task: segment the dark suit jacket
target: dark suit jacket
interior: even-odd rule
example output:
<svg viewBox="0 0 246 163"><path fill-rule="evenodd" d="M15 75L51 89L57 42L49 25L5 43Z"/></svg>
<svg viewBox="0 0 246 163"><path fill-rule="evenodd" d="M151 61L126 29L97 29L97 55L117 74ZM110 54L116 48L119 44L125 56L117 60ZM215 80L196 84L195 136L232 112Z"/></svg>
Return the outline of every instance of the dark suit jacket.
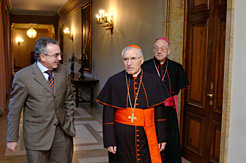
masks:
<svg viewBox="0 0 246 163"><path fill-rule="evenodd" d="M58 117L61 125L63 129L67 134L71 136L75 136L74 115L74 103L72 91L71 84L66 66L60 64L57 69L54 70L54 86L55 88L53 93L46 80L43 74L35 62L34 64L19 71L15 75L14 80L12 86L12 90L11 97L9 105L8 124L7 129L7 141L17 141L19 138L19 125L21 113L23 107L23 133L24 143L27 148L33 150L47 150L51 147L54 137L56 126L55 124L56 120L56 114Z"/></svg>

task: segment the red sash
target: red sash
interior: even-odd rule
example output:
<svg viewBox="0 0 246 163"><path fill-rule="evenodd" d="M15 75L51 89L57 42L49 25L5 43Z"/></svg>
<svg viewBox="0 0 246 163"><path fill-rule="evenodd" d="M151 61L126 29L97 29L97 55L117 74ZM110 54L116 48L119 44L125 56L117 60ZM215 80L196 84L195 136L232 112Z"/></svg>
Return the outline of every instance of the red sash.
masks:
<svg viewBox="0 0 246 163"><path fill-rule="evenodd" d="M171 96L171 97L165 100L164 105L167 106L171 106L175 107L175 105L174 96Z"/></svg>
<svg viewBox="0 0 246 163"><path fill-rule="evenodd" d="M177 119L178 120L179 120L178 117L177 103L177 95L173 95L175 96L172 96L165 101L164 104L166 106L173 106L176 111Z"/></svg>
<svg viewBox="0 0 246 163"><path fill-rule="evenodd" d="M145 130L148 142L151 160L153 163L157 163L162 162L160 152L158 147L158 143L156 134L155 123L155 115L154 108L146 109L144 110L139 108L135 108L134 111L134 116L133 123L130 122L133 121L129 118L132 117L132 109L128 107L127 109L117 109L115 113L115 122L135 126L143 126Z"/></svg>

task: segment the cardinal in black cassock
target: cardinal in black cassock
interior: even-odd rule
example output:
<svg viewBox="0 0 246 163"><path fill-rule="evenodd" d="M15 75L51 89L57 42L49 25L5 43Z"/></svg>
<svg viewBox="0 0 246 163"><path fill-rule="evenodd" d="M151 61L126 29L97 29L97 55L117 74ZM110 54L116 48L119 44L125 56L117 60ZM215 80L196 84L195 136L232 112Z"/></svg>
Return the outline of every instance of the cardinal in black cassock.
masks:
<svg viewBox="0 0 246 163"><path fill-rule="evenodd" d="M180 140L177 114L177 96L182 89L186 88L189 84L188 80L182 65L167 58L171 50L169 41L165 38L160 38L155 41L155 43L153 47L155 56L151 59L144 62L142 67L145 72L149 72L157 76L161 79L168 89L171 96L167 101L164 102L165 106L169 108L168 129L168 138L166 146L165 151L161 153L163 162L174 163L179 163L183 161L181 161Z"/></svg>
<svg viewBox="0 0 246 163"><path fill-rule="evenodd" d="M144 62L141 48L135 45L129 45L121 51L125 67L125 70L109 78L102 90L97 98L98 102L104 105L103 112L103 131L104 147L109 149L109 162L116 163L114 162L125 163L158 163L162 162L160 153L165 147L165 143L167 140L167 111L168 111L164 105L165 100L169 98L170 96L167 89L156 75L146 72L141 69L141 64Z"/></svg>

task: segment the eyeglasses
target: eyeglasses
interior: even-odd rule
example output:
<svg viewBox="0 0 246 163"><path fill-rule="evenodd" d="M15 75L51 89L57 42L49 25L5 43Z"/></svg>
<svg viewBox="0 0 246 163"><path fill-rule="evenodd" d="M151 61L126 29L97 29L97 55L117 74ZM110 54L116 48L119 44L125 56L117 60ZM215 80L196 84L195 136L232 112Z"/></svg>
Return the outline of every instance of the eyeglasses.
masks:
<svg viewBox="0 0 246 163"><path fill-rule="evenodd" d="M159 50L159 48L162 52L166 52L167 49L168 51L169 47L163 47L165 46L162 47L154 46L153 49L154 52L158 52Z"/></svg>
<svg viewBox="0 0 246 163"><path fill-rule="evenodd" d="M59 56L62 57L62 51L61 53L57 53L52 55L44 54L44 55L56 58Z"/></svg>
<svg viewBox="0 0 246 163"><path fill-rule="evenodd" d="M138 58L139 59L143 57L132 57L128 58L123 58L123 62L125 62L125 63L129 61L129 60L133 62L137 62Z"/></svg>

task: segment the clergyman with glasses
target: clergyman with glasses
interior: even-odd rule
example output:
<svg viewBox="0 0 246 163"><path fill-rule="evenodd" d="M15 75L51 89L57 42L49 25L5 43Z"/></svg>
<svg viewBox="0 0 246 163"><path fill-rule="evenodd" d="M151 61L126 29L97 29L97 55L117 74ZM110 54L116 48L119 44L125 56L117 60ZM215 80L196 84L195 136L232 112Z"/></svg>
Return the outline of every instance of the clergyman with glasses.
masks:
<svg viewBox="0 0 246 163"><path fill-rule="evenodd" d="M34 50L36 62L34 64L22 69L15 74L12 86L11 98L9 103L9 107L7 130L7 148L12 152L16 152L19 138L19 127L22 110L23 112L23 139L26 150L27 162L30 163L36 163L41 162L46 163L51 162L68 163L72 162L73 150L73 137L75 136L74 115L74 102L70 79L68 73L66 66L58 63L61 59L61 51L57 41L49 38L42 37L36 42Z"/></svg>
<svg viewBox="0 0 246 163"><path fill-rule="evenodd" d="M157 76L142 70L141 67L144 61L142 49L136 45L127 45L122 51L122 56L125 70L118 73L110 77L101 91L97 99L98 102L103 105L103 133L104 147L108 149L109 162L114 163L126 163L149 162L158 163L162 162L160 152L165 149L166 141L167 120L168 118L167 111L164 105L165 100L170 97L168 91L161 81Z"/></svg>
<svg viewBox="0 0 246 163"><path fill-rule="evenodd" d="M180 140L179 130L178 123L177 100L177 96L182 89L186 88L189 84L188 80L182 65L172 60L168 59L168 55L170 55L171 51L170 43L168 39L164 38L158 38L154 43L153 47L154 57L151 59L144 62L142 66L143 70L151 73L159 77L166 86L171 96L164 104L169 108L168 131L168 137L165 151L162 152L162 159L169 163L181 163Z"/></svg>

